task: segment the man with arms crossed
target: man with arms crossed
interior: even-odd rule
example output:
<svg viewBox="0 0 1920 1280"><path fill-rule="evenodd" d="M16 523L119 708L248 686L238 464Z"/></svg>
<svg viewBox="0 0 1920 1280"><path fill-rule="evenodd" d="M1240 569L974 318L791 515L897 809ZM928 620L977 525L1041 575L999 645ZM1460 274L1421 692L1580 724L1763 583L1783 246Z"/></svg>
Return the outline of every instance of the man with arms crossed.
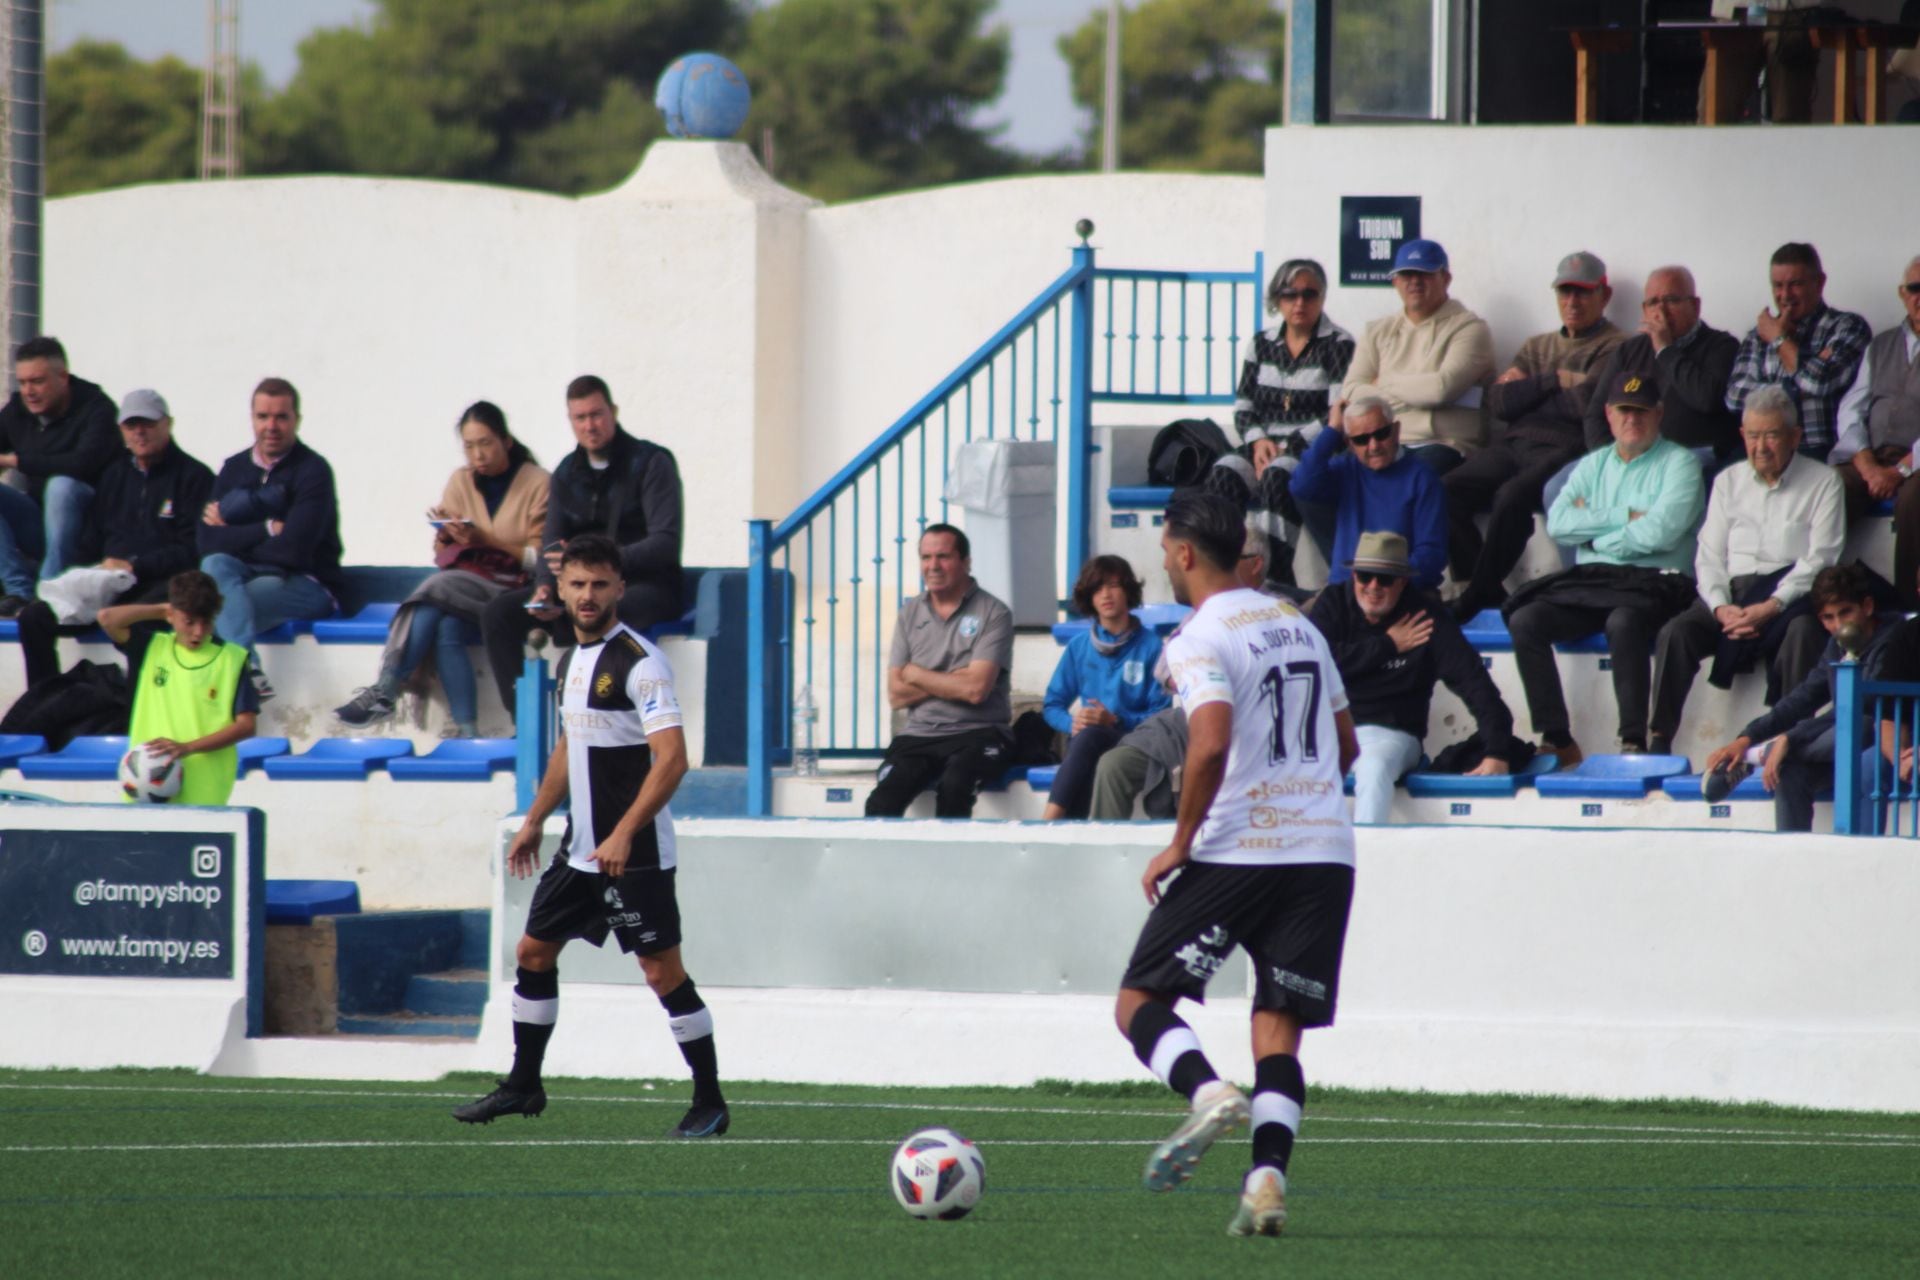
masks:
<svg viewBox="0 0 1920 1280"><path fill-rule="evenodd" d="M1154 909L1142 930L1116 1001L1116 1022L1142 1062L1191 1102L1191 1115L1150 1157L1144 1177L1150 1190L1171 1190L1189 1177L1211 1143L1253 1120L1253 1158L1230 1235L1277 1235L1286 1224L1285 1173L1301 1116L1305 1085L1297 1055L1303 1028L1331 1025L1353 881L1354 843L1341 780L1359 753L1345 690L1325 639L1292 604L1240 586L1233 576L1243 537L1242 518L1233 504L1215 495L1178 495L1167 509L1161 546L1176 598L1196 611L1168 645L1169 665L1191 734L1174 841L1151 861L1141 883ZM1218 1078L1192 1030L1173 1010L1177 999L1203 1000L1207 981L1237 945L1246 949L1257 975L1251 1033L1256 1067L1252 1106L1235 1086ZM1162 895L1161 881L1180 873Z"/></svg>
<svg viewBox="0 0 1920 1280"><path fill-rule="evenodd" d="M688 768L681 714L668 664L658 648L618 619L617 609L624 590L620 548L600 534L570 538L557 568L559 594L578 643L563 656L556 673L562 730L542 783L507 854L508 868L522 878L536 866L545 820L566 797L571 809L560 849L538 884L518 948L513 1007L515 1054L511 1072L495 1091L452 1112L463 1123L486 1123L503 1114L539 1115L547 1106L540 1068L558 1013L558 957L575 937L600 947L611 932L625 952L635 953L647 982L667 1012L669 1027L693 1076L693 1104L670 1137L702 1138L726 1133L731 1120L718 1083L712 1017L682 963L675 883L676 851L669 800Z"/></svg>

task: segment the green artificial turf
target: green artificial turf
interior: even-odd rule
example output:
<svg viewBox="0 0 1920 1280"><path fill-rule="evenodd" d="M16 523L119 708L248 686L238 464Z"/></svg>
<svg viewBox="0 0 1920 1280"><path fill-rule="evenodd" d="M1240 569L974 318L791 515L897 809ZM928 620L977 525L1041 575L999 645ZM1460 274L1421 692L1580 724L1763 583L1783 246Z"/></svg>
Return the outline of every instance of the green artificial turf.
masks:
<svg viewBox="0 0 1920 1280"><path fill-rule="evenodd" d="M1920 1273L1920 1117L1798 1112L1777 1108L1315 1091L1288 1190L1292 1221L1282 1240L1232 1240L1223 1235L1247 1156L1243 1138L1217 1146L1189 1188L1155 1196L1138 1185L1145 1154L1178 1119L1173 1097L1160 1089L1046 1084L1027 1090L873 1089L767 1084L733 1086L733 1133L699 1144L662 1139L685 1105L684 1082L552 1081L546 1116L460 1127L446 1111L493 1085L478 1075L428 1084L211 1079L178 1072L0 1073L0 1277L440 1276L1241 1276L1912 1275ZM893 1202L884 1180L893 1144L925 1124L948 1124L974 1140L987 1157L987 1195L972 1217L952 1224L911 1220Z"/></svg>

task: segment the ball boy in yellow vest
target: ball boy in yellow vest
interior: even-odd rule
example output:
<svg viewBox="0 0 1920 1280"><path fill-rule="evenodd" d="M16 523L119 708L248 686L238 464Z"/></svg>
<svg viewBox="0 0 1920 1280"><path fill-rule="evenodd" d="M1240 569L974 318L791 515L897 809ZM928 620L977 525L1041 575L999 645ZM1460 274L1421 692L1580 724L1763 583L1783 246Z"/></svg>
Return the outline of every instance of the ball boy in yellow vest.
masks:
<svg viewBox="0 0 1920 1280"><path fill-rule="evenodd" d="M101 611L98 621L117 645L127 645L135 624L164 619L172 631L153 634L138 662L129 735L130 741L182 761L183 781L176 803L191 805L226 805L238 774L237 743L254 735L260 702L252 682L246 678L247 650L214 637L213 626L223 601L214 579L199 570L188 570L170 578L166 604L112 606Z"/></svg>

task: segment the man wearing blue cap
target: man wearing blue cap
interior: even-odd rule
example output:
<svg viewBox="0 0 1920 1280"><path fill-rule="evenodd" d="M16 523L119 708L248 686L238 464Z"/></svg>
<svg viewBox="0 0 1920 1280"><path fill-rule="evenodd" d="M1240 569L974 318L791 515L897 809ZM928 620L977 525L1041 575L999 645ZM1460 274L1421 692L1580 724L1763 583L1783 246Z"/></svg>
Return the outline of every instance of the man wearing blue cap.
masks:
<svg viewBox="0 0 1920 1280"><path fill-rule="evenodd" d="M1446 251L1434 240L1416 239L1402 243L1394 259L1393 282L1402 304L1400 313L1369 322L1358 344L1342 390L1342 404L1364 394L1380 395L1390 403L1400 427L1402 446L1442 475L1456 466L1485 438L1480 398L1495 369L1491 332L1486 322L1448 295L1451 279Z"/></svg>

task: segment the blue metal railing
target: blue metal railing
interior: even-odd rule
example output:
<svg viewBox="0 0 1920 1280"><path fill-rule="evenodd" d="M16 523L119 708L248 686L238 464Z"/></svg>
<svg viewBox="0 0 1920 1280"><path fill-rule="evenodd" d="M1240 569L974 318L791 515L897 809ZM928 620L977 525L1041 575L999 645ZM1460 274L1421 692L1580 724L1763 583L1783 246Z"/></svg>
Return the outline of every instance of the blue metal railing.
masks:
<svg viewBox="0 0 1920 1280"><path fill-rule="evenodd" d="M554 683L544 656L529 656L524 660L523 671L515 686L516 741L515 746L516 813L525 813L531 806L549 757L558 738L557 705L553 695Z"/></svg>
<svg viewBox="0 0 1920 1280"><path fill-rule="evenodd" d="M1846 834L1887 834L1920 839L1920 770L1910 769L1903 779L1900 767L1902 753L1912 749L1920 732L1920 684L1862 680L1858 663L1845 661L1835 665L1835 832Z"/></svg>
<svg viewBox="0 0 1920 1280"><path fill-rule="evenodd" d="M813 738L821 756L879 754L891 738L886 673L891 627L901 603L919 589L917 542L925 526L951 518L944 492L955 448L978 438L1056 442L1063 481L1057 547L1070 575L1088 557L1093 413L1095 403L1173 406L1232 403L1242 342L1260 326L1263 291L1261 259L1248 272L1097 269L1085 223L1070 267L783 520L749 522L748 813L762 817L771 811L771 766L789 747L792 701L804 687L817 711ZM791 607L773 587L777 572L793 583Z"/></svg>

